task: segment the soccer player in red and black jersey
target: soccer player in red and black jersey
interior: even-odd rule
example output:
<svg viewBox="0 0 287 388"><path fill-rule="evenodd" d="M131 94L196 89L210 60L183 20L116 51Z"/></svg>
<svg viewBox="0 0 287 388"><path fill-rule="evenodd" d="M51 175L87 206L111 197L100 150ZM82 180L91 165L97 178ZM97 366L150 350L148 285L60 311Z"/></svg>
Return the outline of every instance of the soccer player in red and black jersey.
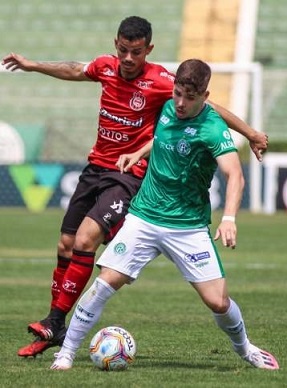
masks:
<svg viewBox="0 0 287 388"><path fill-rule="evenodd" d="M37 72L64 80L99 82L102 86L97 134L97 140L88 157L88 163L82 172L62 223L57 255L57 265L54 270L51 289L52 299L48 316L40 321L30 324L27 329L37 337L33 342L17 351L19 356L35 356L53 346L61 345L65 336L65 317L72 308L86 285L93 270L95 253L100 244L107 242L111 239L119 228L127 212L130 200L138 190L146 169L147 161L143 159L126 174L121 174L116 165L121 154L128 154L142 147L152 139L154 127L157 117L165 101L172 97L174 76L163 67L157 64L147 62L146 58L153 49L151 24L141 17L131 16L123 20L119 27L115 41L116 55L102 55L88 64L73 62L38 62L27 59L20 55L12 53L3 58L2 64L12 71L19 69L29 72ZM267 136L254 130L230 112L213 103L215 108L231 128L246 136L257 158L261 159L261 152L267 148Z"/></svg>

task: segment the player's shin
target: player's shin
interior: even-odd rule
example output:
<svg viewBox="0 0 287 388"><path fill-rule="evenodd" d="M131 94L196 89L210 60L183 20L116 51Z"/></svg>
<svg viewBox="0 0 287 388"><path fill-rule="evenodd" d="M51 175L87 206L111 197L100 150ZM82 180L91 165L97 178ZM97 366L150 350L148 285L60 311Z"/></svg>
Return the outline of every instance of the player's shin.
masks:
<svg viewBox="0 0 287 388"><path fill-rule="evenodd" d="M75 353L86 336L87 334L98 321L102 313L104 307L109 298L116 292L110 285L100 278L97 278L93 284L84 294L79 301L74 312L62 347L61 352L66 350Z"/></svg>
<svg viewBox="0 0 287 388"><path fill-rule="evenodd" d="M227 312L223 314L218 314L214 313L214 317L217 324L223 331L227 334L231 341L234 349L238 354L242 356L246 354L248 350L250 344L248 340L244 323L240 310L238 306L234 301L230 299L230 304L229 308Z"/></svg>
<svg viewBox="0 0 287 388"><path fill-rule="evenodd" d="M95 252L90 252L78 251L74 249L70 264L63 278L61 289L59 296L54 306L58 308L63 312L68 313L72 308L84 289L92 273L94 265L94 260Z"/></svg>
<svg viewBox="0 0 287 388"><path fill-rule="evenodd" d="M56 303L58 299L63 281L64 276L69 266L71 259L58 255L57 266L54 270L53 273L53 277L51 287L51 296L52 294L51 309L52 309L56 307Z"/></svg>

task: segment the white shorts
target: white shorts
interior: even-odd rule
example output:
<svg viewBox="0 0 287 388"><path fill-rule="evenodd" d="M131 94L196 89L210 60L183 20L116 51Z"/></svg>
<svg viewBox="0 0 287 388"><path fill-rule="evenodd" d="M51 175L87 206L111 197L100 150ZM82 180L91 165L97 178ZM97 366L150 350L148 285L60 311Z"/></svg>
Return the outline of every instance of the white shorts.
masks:
<svg viewBox="0 0 287 388"><path fill-rule="evenodd" d="M207 227L198 229L173 229L155 225L147 222L129 213L126 217L124 224L115 237L109 244L97 262L97 265L113 269L128 276L133 279L136 279L143 268L161 253L173 262L177 267L187 282L195 283L212 280L224 277L224 271L217 250Z"/></svg>

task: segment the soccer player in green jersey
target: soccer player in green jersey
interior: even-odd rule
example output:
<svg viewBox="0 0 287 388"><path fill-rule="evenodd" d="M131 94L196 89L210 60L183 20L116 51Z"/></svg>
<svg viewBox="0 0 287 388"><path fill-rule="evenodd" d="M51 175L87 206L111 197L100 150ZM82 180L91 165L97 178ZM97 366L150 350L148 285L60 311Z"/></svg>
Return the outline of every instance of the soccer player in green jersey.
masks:
<svg viewBox="0 0 287 388"><path fill-rule="evenodd" d="M136 279L143 268L151 261L162 253L176 265L185 280L192 285L208 308L212 311L215 321L220 329L224 331L231 341L234 351L244 360L258 368L279 369L278 364L274 356L250 343L239 307L229 296L222 264L209 229L211 221L211 209L209 190L216 168L219 167L226 179L226 196L223 217L217 229L214 239L221 239L224 246L235 249L237 233L235 219L240 205L244 184L244 179L239 159L231 136L225 123L212 107L206 103L209 93L207 89L211 75L210 67L206 63L196 59L191 59L182 63L177 70L173 92L173 98L165 103L155 130L154 140L134 154L122 155L117 164L121 171L125 172L151 150L148 170L139 191L132 201L123 226L99 259L97 265L101 268L100 273L91 287L81 298L75 310L62 347L50 369L68 369L72 367L75 354L86 334L98 321L107 301L118 289Z"/></svg>

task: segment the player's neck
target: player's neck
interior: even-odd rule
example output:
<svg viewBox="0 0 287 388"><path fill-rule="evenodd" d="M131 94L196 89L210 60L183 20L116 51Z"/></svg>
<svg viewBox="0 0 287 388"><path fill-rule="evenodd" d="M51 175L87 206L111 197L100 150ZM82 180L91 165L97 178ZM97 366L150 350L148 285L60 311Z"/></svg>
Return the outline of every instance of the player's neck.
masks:
<svg viewBox="0 0 287 388"><path fill-rule="evenodd" d="M144 68L143 67L136 72L132 73L130 73L122 72L121 68L119 66L118 72L119 76L125 80L128 81L132 81L137 78L141 75L143 74L144 70L143 70Z"/></svg>

